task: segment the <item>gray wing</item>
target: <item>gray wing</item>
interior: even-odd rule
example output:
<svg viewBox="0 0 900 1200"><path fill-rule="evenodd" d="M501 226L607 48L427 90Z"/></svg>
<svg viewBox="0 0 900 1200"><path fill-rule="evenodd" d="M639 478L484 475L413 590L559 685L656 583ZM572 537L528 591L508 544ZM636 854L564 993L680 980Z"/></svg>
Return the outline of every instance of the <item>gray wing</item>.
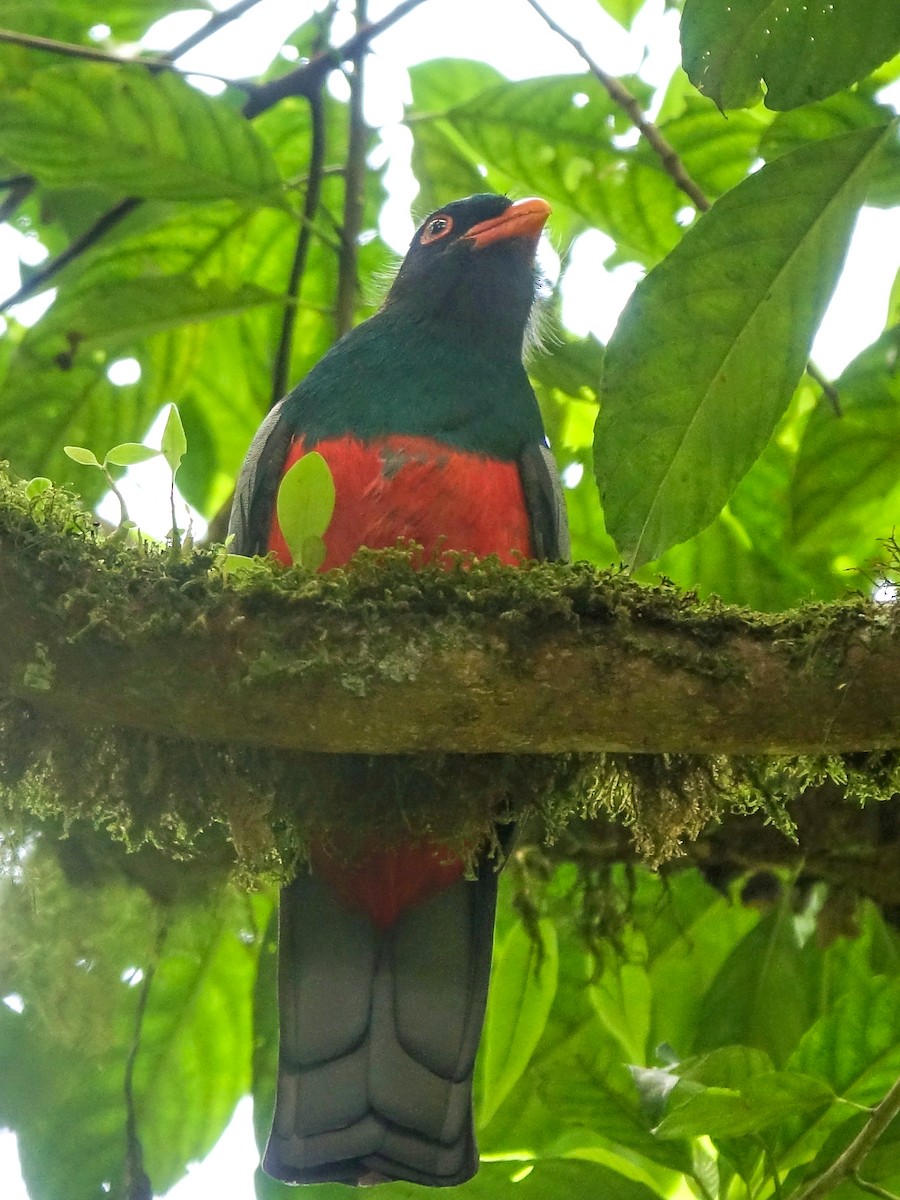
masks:
<svg viewBox="0 0 900 1200"><path fill-rule="evenodd" d="M244 555L262 554L266 552L270 520L275 508L278 485L293 433L284 413L285 397L274 406L260 426L245 457L237 483L229 521L228 533L233 536L231 548L234 553Z"/></svg>
<svg viewBox="0 0 900 1200"><path fill-rule="evenodd" d="M542 442L528 445L520 457L519 464L526 504L531 523L532 538L535 555L538 559L553 561L570 561L571 551L565 504L557 463L548 446Z"/></svg>

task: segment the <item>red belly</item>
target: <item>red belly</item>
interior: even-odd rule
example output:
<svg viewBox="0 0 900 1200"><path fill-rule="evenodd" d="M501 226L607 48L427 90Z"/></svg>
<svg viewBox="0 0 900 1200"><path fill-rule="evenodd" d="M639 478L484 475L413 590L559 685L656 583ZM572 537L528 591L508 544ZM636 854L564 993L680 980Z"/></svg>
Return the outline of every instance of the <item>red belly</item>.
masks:
<svg viewBox="0 0 900 1200"><path fill-rule="evenodd" d="M319 442L315 448L326 460L333 475L336 496L334 514L324 538L328 552L322 570L344 565L361 546L377 549L393 547L401 538L421 544L427 558L446 550L472 553L482 557L494 554L508 564L533 555L530 525L517 463L492 461L481 455L458 451L426 438L396 435L363 443L350 437ZM420 904L462 876L464 863L445 848L424 840L393 849L376 847L345 864L319 847L311 848L314 872L329 882L346 906L366 913L379 928L389 927L407 906ZM279 560L289 565L291 557L274 514L268 544ZM285 471L305 453L301 438L293 443L284 467Z"/></svg>
<svg viewBox="0 0 900 1200"><path fill-rule="evenodd" d="M533 554L527 510L517 463L492 461L478 454L458 451L425 438L395 435L364 443L348 437L320 442L314 448L326 459L334 477L336 496L334 515L324 540L328 551L323 570L343 565L361 545L374 549L393 547L400 538L418 542L430 557L439 550L466 551L482 557L495 554L508 564ZM282 563L292 561L274 516L268 545ZM285 464L285 471L305 452L300 438L293 443Z"/></svg>

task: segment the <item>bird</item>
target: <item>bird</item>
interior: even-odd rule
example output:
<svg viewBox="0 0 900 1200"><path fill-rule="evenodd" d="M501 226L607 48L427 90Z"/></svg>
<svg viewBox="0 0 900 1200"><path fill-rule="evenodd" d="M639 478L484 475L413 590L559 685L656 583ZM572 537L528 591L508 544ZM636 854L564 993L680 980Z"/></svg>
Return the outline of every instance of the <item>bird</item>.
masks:
<svg viewBox="0 0 900 1200"><path fill-rule="evenodd" d="M360 547L387 548L402 539L417 543L426 562L456 551L518 565L523 559L566 560L569 552L565 508L557 470L522 356L540 282L535 253L551 207L543 200L482 193L448 203L421 222L380 309L340 339L263 421L247 453L236 488L230 524L233 552L291 558L275 512L279 481L294 462L314 449L327 461L335 486L335 506L325 537L324 571L345 565ZM310 860L280 892L278 956L279 1054L274 1116L263 1158L264 1172L289 1184L337 1182L361 1186L398 1179L435 1187L462 1184L479 1169L472 1106L473 1069L484 1021L491 962L497 883L497 863L484 851L468 873L459 855L423 839L402 846L368 846L348 862L323 847L311 847ZM390 776L397 759L346 755L339 762L341 788L372 787L375 772Z"/></svg>

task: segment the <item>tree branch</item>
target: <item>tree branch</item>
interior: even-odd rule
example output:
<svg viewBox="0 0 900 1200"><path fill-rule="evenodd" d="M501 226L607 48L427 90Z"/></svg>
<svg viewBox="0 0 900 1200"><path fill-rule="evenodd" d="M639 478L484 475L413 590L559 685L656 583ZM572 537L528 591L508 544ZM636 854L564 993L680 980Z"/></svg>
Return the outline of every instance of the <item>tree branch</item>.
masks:
<svg viewBox="0 0 900 1200"><path fill-rule="evenodd" d="M842 416L842 410L839 391L835 386L820 370L813 362L809 361L806 367L806 372L819 387L831 405L836 416Z"/></svg>
<svg viewBox="0 0 900 1200"><path fill-rule="evenodd" d="M286 299L273 371L269 408L273 407L286 392L289 382L290 362L300 289L307 261L320 194L325 151L324 98L319 90L309 97L311 124L311 142L309 176L294 256L286 289Z"/></svg>
<svg viewBox="0 0 900 1200"><path fill-rule="evenodd" d="M845 1180L853 1175L880 1138L900 1112L900 1079L898 1079L874 1110L871 1117L857 1136L830 1166L808 1185L797 1190L790 1200L819 1200L834 1190Z"/></svg>
<svg viewBox="0 0 900 1200"><path fill-rule="evenodd" d="M895 692L900 674L900 612L859 599L775 617L694 602L670 589L650 589L583 565L412 571L406 557L376 566L366 554L355 569L314 578L262 567L245 587L225 587L209 553L174 565L91 541L0 522L0 560L5 564L0 606L0 696L27 703L35 713L77 729L111 726L213 742L333 752L596 752L800 755L891 749L900 745Z"/></svg>
<svg viewBox="0 0 900 1200"><path fill-rule="evenodd" d="M40 269L36 270L18 290L0 304L0 314L41 291L71 262L99 241L142 203L139 198L127 197L105 212L83 233L54 258L48 260Z"/></svg>
<svg viewBox="0 0 900 1200"><path fill-rule="evenodd" d="M635 126L660 158L663 167L673 180L678 188L686 194L700 211L707 212L712 204L697 182L690 176L678 154L655 124L647 120L642 108L636 99L621 82L603 70L588 53L582 43L551 18L536 0L528 0L529 4L542 18L549 27L573 47L608 93L613 101L625 111Z"/></svg>
<svg viewBox="0 0 900 1200"><path fill-rule="evenodd" d="M364 68L364 51L362 47L352 61L352 72L349 76L350 96L348 111L348 144L345 175L344 202L336 309L336 332L339 337L352 329L358 290L357 265L359 236L364 208L365 170L365 158L367 131L363 116ZM358 33L364 28L367 22L367 0L357 0L356 16Z"/></svg>
<svg viewBox="0 0 900 1200"><path fill-rule="evenodd" d="M234 85L252 93L244 105L244 116L252 118L271 108L286 96L303 95L309 98L318 93L331 70L360 53L377 36L421 4L425 0L405 0L379 21L366 26L340 47L324 52L281 78L259 87L236 80ZM102 238L142 201L136 198L126 198L106 212L83 234L55 258L51 259L11 296L0 304L0 313L36 294L61 272L63 268ZM170 69L165 59L121 59L97 50L102 62L112 60L121 64L137 63L148 67ZM176 55L185 52L187 39L171 52ZM87 50L92 53L89 48L73 47L76 51ZM53 43L55 48L66 44Z"/></svg>
<svg viewBox="0 0 900 1200"><path fill-rule="evenodd" d="M239 0L230 7L212 14L209 20L202 27L179 43L169 51L159 56L160 62L174 61L213 35L221 29L244 15L262 1L260 0Z"/></svg>
<svg viewBox="0 0 900 1200"><path fill-rule="evenodd" d="M0 303L0 314L25 301L49 286L68 264L78 258L102 239L144 202L140 197L126 197L102 214L91 226L75 239L62 251L54 257L47 260L42 267L32 273L15 292Z"/></svg>
<svg viewBox="0 0 900 1200"><path fill-rule="evenodd" d="M310 96L319 90L328 74L346 61L351 61L369 46L372 40L421 4L425 0L403 0L398 6L379 21L369 24L357 32L341 46L324 52L292 71L257 88L245 104L244 113L249 118L255 117L289 96Z"/></svg>
<svg viewBox="0 0 900 1200"><path fill-rule="evenodd" d="M138 66L157 71L163 70L182 75L189 74L211 79L246 90L248 86L240 81L233 81L222 76L194 70L186 71L174 65L166 56L136 56L128 57L82 45L62 42L38 36L0 29L0 42L52 53L61 56L119 66Z"/></svg>

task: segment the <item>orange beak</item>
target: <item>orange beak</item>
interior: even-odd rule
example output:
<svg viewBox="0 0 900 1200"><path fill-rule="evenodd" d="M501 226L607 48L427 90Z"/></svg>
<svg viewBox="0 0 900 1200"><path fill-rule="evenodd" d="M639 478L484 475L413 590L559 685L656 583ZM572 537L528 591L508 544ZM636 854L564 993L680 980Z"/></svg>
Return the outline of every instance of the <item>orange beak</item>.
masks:
<svg viewBox="0 0 900 1200"><path fill-rule="evenodd" d="M542 199L533 197L516 201L498 216L482 222L472 227L460 240L472 242L475 249L480 249L497 242L513 238L526 238L536 243L552 210L550 205Z"/></svg>

